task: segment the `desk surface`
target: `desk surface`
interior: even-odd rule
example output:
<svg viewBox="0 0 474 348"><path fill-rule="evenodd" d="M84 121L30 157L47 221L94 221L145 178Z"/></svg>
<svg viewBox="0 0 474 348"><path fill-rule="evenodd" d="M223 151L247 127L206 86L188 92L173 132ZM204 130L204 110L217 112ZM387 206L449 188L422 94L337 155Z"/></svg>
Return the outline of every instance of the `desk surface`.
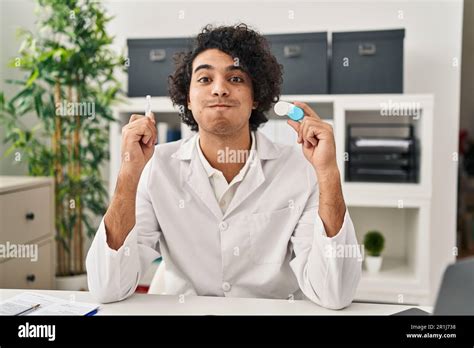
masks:
<svg viewBox="0 0 474 348"><path fill-rule="evenodd" d="M348 307L342 310L329 310L307 301L298 301L246 298L233 298L198 296L188 296L135 294L123 301L105 304L101 304L97 315L389 315L414 307L407 305L353 303ZM89 292L71 291L39 290L0 289L0 302L25 291L36 292L65 299L74 299L81 302L97 303ZM416 307L427 311L432 313L432 307Z"/></svg>

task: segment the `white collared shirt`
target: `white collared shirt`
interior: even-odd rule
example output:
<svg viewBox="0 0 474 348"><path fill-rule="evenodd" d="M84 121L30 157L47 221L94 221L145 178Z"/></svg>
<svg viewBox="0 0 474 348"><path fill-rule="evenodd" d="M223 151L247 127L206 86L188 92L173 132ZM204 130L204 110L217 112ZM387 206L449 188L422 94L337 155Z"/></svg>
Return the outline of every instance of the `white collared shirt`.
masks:
<svg viewBox="0 0 474 348"><path fill-rule="evenodd" d="M324 307L335 309L346 307L352 302L360 279L362 258L355 250L358 246L354 227L347 210L341 228L335 236L328 237L318 212L319 202L319 187L314 169L304 157L300 147L272 143L262 132L255 131L255 157L225 210L221 208L195 145L197 134L189 138L156 146L153 156L144 168L138 184L136 200L136 222L119 250L110 249L103 218L88 253L86 263L89 289L99 302L121 301L134 293L140 278L156 258L161 256L166 264L163 275L164 289L158 293L187 296L196 295L288 299L308 299Z"/></svg>
<svg viewBox="0 0 474 348"><path fill-rule="evenodd" d="M225 212L228 207L230 202L234 196L237 189L241 181L243 180L252 160L256 145L255 142L255 136L253 132L251 132L251 147L249 152L244 151L246 160L244 165L237 175L228 183L222 172L212 167L205 157L202 151L199 140L199 133L196 138L196 147L202 164L208 176L216 198L222 211ZM222 154L224 158L228 155L228 160L236 159L240 162L240 158L239 154L234 153L232 158L227 151L227 149L224 149Z"/></svg>

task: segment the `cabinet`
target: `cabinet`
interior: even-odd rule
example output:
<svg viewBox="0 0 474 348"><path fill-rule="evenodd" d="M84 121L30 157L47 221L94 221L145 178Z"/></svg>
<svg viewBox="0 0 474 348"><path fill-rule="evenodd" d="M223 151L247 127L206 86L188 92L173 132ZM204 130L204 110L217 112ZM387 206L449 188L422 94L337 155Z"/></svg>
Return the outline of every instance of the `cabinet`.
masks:
<svg viewBox="0 0 474 348"><path fill-rule="evenodd" d="M37 289L50 289L54 288L55 263L54 220L54 183L52 178L42 177L32 177L0 176L0 288Z"/></svg>

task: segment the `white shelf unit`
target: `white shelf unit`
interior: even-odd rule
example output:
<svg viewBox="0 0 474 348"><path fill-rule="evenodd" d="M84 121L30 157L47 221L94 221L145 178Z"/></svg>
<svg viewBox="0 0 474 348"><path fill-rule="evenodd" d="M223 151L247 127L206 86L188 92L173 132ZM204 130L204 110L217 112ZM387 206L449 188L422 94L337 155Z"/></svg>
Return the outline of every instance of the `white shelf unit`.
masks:
<svg viewBox="0 0 474 348"><path fill-rule="evenodd" d="M341 175L345 201L354 223L359 243L363 243L363 236L369 230L376 229L381 231L386 239L386 247L381 271L375 275L369 275L364 271L356 296L356 300L395 303L430 304L434 292L430 287L431 262L433 257L429 251L431 239L437 237L430 233L432 180L432 160L433 96L422 94L372 94L370 95L284 95L279 99L287 101L301 101L307 103L324 119L333 124L337 151L337 160ZM345 158L346 124L353 121L362 122L399 123L410 122L414 125L415 133L419 140L420 156L419 181L415 183L397 183L345 182ZM121 121L111 125L110 140L111 149L110 192L114 190L116 178L120 165L120 149L121 127L128 122L131 113L143 113L146 98L129 98L127 103L115 108L114 115ZM182 137L188 136L191 132L188 127L180 123L178 111L167 97L153 97L152 108L158 120L166 122L175 127L181 126ZM381 116L380 110L388 105L410 106L420 111L419 119L406 116ZM278 142L292 143L292 133L271 131L271 121L262 127L262 131ZM269 112L268 116L270 120L287 121Z"/></svg>
<svg viewBox="0 0 474 348"><path fill-rule="evenodd" d="M355 227L358 241L362 244L364 235L367 231L375 229L379 230L384 234L386 247L383 253L384 258L381 271L374 275L370 274L363 270L362 278L357 291L356 298L358 300L394 303L429 304L430 296L430 259L431 255L429 248L431 235L430 230L430 201L421 199L406 199L403 208L399 208L398 204L392 200L374 202L369 200L364 204L348 204L348 208Z"/></svg>

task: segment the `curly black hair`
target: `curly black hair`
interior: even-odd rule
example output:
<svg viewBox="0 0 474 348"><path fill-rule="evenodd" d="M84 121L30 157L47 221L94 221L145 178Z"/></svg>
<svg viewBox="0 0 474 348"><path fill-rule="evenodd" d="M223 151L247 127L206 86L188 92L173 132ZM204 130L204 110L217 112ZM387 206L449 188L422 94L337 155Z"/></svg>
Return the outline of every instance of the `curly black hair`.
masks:
<svg viewBox="0 0 474 348"><path fill-rule="evenodd" d="M271 105L279 100L282 81L283 66L279 64L271 52L270 47L265 37L250 28L245 24L241 23L233 26L222 26L214 27L210 25L205 26L194 40L192 49L187 52L182 52L175 56L176 68L174 74L168 77L169 93L173 104L179 107L181 120L194 131L198 131L198 125L187 105L192 73L192 63L196 56L207 49L218 49L234 58L238 58L240 67L251 77L253 89L254 101L258 103L256 109L253 109L249 121L251 130L256 130L259 125L268 121L264 113L270 109Z"/></svg>

